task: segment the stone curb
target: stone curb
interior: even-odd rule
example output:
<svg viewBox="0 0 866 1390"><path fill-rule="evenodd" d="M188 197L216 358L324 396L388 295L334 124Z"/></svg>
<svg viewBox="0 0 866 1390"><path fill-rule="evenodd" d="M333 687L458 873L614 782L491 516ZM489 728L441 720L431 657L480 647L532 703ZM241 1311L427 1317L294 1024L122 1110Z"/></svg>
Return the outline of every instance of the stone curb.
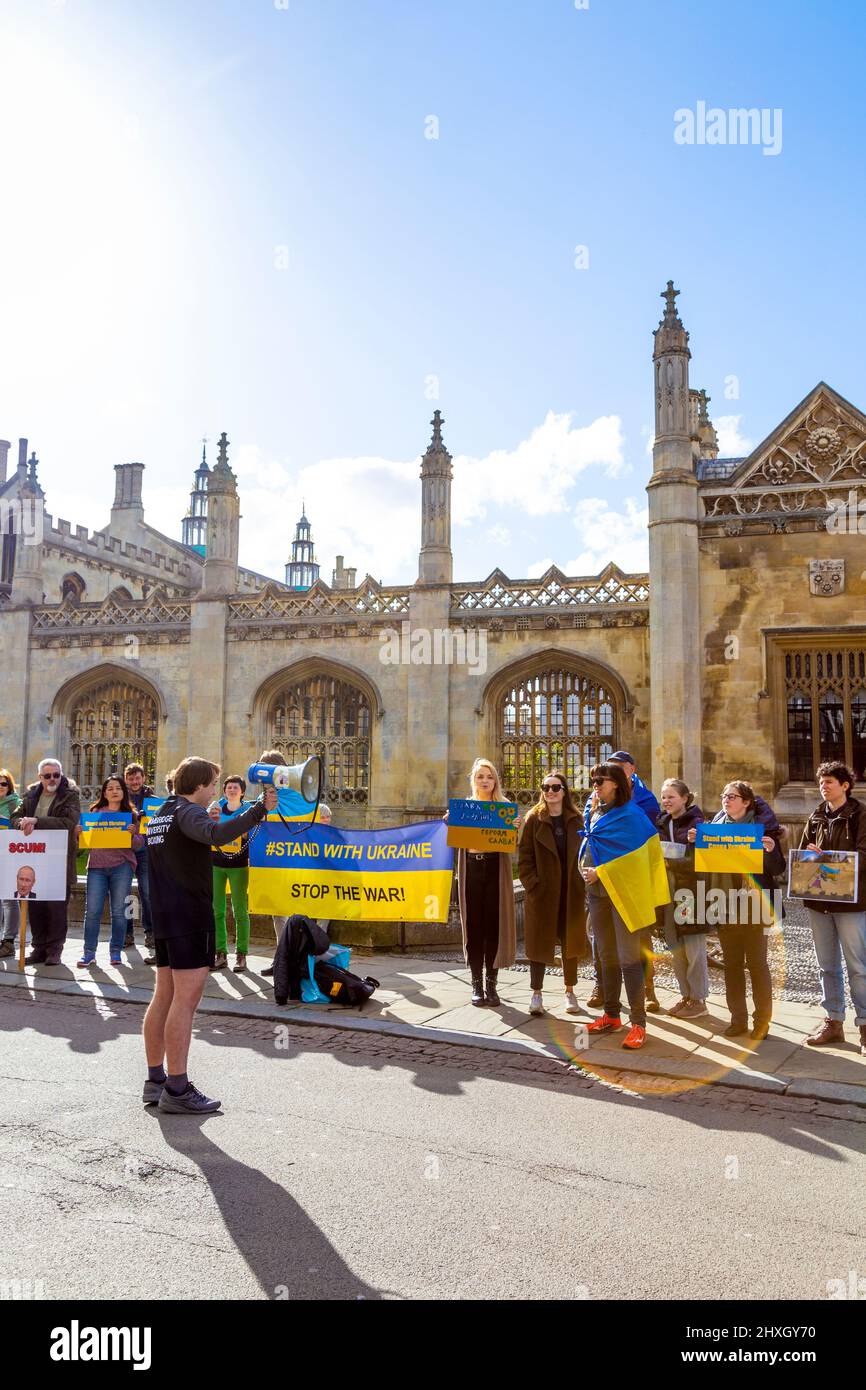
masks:
<svg viewBox="0 0 866 1390"><path fill-rule="evenodd" d="M366 1017L354 1011L321 1008L295 1004L283 1006L214 999L204 996L197 1013L255 1019L398 1037L413 1040L525 1055L561 1063L565 1060L559 1050L531 1040L516 1040ZM852 1105L866 1109L866 1067L863 1086L753 1071L721 1070L717 1064L686 1058L681 1060L633 1054L625 1061L594 1061L590 1067L575 1059L571 1066L591 1079L598 1073L598 1079L604 1081L609 1073L615 1073L618 1083L629 1074L647 1075L775 1095ZM0 984L28 991L37 990L77 997L83 996L146 1005L153 993L136 987L128 990L109 984L88 988L89 981L28 977L2 970Z"/></svg>

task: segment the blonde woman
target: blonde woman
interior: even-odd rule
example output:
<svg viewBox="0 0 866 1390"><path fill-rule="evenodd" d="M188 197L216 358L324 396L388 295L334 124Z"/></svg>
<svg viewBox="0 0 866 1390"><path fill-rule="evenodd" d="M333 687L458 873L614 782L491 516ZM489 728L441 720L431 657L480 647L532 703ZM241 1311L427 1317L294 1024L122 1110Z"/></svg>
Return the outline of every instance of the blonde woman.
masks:
<svg viewBox="0 0 866 1390"><path fill-rule="evenodd" d="M499 969L513 965L516 953L516 937L513 881L510 855L502 852L479 852L457 849L458 898L464 954L472 979L472 1005L498 1007L497 978ZM498 771L486 757L474 761L469 777L471 799L499 802L509 799L502 792Z"/></svg>

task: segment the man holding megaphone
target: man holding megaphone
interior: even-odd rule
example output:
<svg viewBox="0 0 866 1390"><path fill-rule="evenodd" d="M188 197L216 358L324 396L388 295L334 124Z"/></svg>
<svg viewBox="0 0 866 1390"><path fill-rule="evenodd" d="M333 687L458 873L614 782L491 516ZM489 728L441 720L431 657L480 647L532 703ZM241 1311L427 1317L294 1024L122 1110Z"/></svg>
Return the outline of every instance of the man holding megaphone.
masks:
<svg viewBox="0 0 866 1390"><path fill-rule="evenodd" d="M205 1096L188 1080L187 1064L193 1021L210 969L214 965L215 929L213 906L212 846L225 844L253 828L277 807L277 791L272 785L265 788L260 798L243 814L214 822L205 810L215 795L220 768L205 758L187 757L174 769L173 792L149 820L147 834L152 919L156 961L156 991L144 1019L144 1039L149 1073L142 1096L145 1104L157 1103L161 1112L207 1114L219 1109L221 1103Z"/></svg>
<svg viewBox="0 0 866 1390"><path fill-rule="evenodd" d="M247 776L248 783L270 786L276 789L278 804L277 808L282 816L295 818L309 815L312 808L314 820L321 794L322 772L321 760L317 757L310 758L301 764L290 766L281 752L277 748L263 752L258 762L250 766ZM272 920L277 944L288 917L274 916ZM273 965L262 969L261 975L272 976L274 972Z"/></svg>

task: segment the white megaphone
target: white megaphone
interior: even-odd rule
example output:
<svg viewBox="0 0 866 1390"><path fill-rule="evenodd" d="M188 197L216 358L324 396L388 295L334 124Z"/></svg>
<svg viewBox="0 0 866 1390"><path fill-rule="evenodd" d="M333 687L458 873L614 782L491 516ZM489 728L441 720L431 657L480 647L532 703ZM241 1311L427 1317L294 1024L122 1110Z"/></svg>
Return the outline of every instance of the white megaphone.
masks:
<svg viewBox="0 0 866 1390"><path fill-rule="evenodd" d="M247 769L246 781L267 787L274 787L283 792L293 792L303 800L304 804L301 812L304 816L311 806L317 806L321 795L321 758L307 758L306 763L295 763L290 767L274 766L274 763L255 763Z"/></svg>

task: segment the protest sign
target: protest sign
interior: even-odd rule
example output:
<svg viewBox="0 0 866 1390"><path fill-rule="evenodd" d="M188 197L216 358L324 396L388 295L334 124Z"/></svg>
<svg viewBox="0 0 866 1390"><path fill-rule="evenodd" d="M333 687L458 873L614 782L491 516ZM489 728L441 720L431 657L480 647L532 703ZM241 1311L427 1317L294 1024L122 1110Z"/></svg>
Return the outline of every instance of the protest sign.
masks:
<svg viewBox="0 0 866 1390"><path fill-rule="evenodd" d="M788 896L839 903L856 903L858 898L859 858L857 851L802 850L791 850L789 862Z"/></svg>
<svg viewBox="0 0 866 1390"><path fill-rule="evenodd" d="M78 843L79 849L87 849L132 848L132 818L131 813L104 811L82 813L80 820L81 831Z"/></svg>
<svg viewBox="0 0 866 1390"><path fill-rule="evenodd" d="M715 822L711 823L700 823L696 828L695 853L695 872L711 872L741 874L760 874L763 869L763 857L762 838L766 832L763 825L754 823Z"/></svg>
<svg viewBox="0 0 866 1390"><path fill-rule="evenodd" d="M474 799L450 799L449 804L447 846L475 851L513 852L517 845L517 834L516 823L518 808L516 803L489 801Z"/></svg>
<svg viewBox="0 0 866 1390"><path fill-rule="evenodd" d="M143 798L141 813L141 819L139 825L140 833L145 834L150 817L155 814L162 805L166 798L154 797Z"/></svg>
<svg viewBox="0 0 866 1390"><path fill-rule="evenodd" d="M67 853L69 832L64 830L34 831L27 837L17 830L0 829L0 900L64 901L67 895Z"/></svg>
<svg viewBox="0 0 866 1390"><path fill-rule="evenodd" d="M374 831L353 831L315 824L297 833L264 821L250 838L249 904L251 912L283 916L295 913L338 920L415 921L447 921L451 889L453 856L446 842L446 827L442 820Z"/></svg>

